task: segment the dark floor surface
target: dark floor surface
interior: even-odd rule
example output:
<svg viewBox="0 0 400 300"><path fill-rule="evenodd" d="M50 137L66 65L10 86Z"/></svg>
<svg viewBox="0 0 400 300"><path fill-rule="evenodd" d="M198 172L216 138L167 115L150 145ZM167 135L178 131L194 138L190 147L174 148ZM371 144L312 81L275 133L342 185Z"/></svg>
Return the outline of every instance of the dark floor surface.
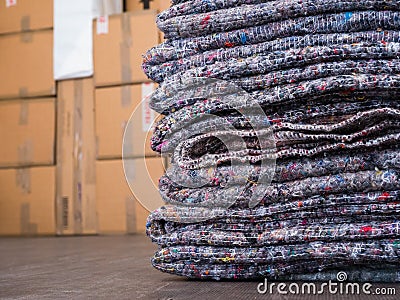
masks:
<svg viewBox="0 0 400 300"><path fill-rule="evenodd" d="M42 238L0 238L0 299L136 299L238 299L363 299L400 299L400 285L388 284L374 284L373 287L396 287L397 296L380 296L368 297L364 295L352 296L326 294L321 296L315 295L308 296L302 295L261 295L257 293L257 282L207 282L190 280L162 273L152 268L149 259L156 247L150 243L145 236L137 235L135 236L110 236Z"/></svg>

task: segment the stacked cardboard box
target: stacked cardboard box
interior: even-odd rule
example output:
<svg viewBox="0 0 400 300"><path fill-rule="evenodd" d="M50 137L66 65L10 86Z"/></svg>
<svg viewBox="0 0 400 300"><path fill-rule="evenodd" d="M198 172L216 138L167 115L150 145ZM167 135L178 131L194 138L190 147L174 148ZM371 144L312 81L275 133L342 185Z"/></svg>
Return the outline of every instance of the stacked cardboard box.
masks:
<svg viewBox="0 0 400 300"><path fill-rule="evenodd" d="M2 145L0 152L0 235L92 234L97 233L95 195L95 144L94 121L94 86L93 79L80 79L57 82L57 88L53 76L53 0L20 0L0 2L0 79L0 119L2 123L0 127L0 138Z"/></svg>
<svg viewBox="0 0 400 300"><path fill-rule="evenodd" d="M161 157L154 157L154 153L149 149L149 130L156 117L150 109L147 102L142 103L142 99L154 89L154 84L147 79L141 69L142 55L146 50L159 42L159 37L155 22L157 12L152 10L109 16L94 21L94 75L96 88L95 93L95 116L97 147L96 178L97 182L96 193L98 217L98 227L99 233L128 233L145 232L145 222L148 212L145 207L148 200L162 203L156 187L159 178L164 171ZM124 160L122 159L123 137L127 124L134 124L128 127L124 150ZM127 179L133 184L128 186L123 167L127 168L126 173L130 174Z"/></svg>
<svg viewBox="0 0 400 300"><path fill-rule="evenodd" d="M94 116L94 87L93 78L58 81L57 96L57 150L56 173L57 180L56 213L57 235L86 234L97 234L96 194L96 181L95 158L96 154L95 143Z"/></svg>
<svg viewBox="0 0 400 300"><path fill-rule="evenodd" d="M143 97L154 89L154 84L146 80L141 69L141 54L150 47L158 43L159 38L155 24L156 11L149 11L111 16L107 19L106 32L94 30L94 52L95 78L64 80L56 83L53 78L53 0L0 1L0 140L2 144L0 150L0 235L60 235L143 232L148 211L137 200L150 199L151 207L160 205L161 200L157 191L157 182L164 170L161 158L155 157L149 146L149 128L155 116L147 104L139 106ZM127 134L125 167L129 165L127 178L132 183L129 189L123 168L122 152L123 134L133 111L139 107L139 112L132 117L133 125Z"/></svg>
<svg viewBox="0 0 400 300"><path fill-rule="evenodd" d="M0 127L0 235L55 234L55 192L56 188L55 171L55 98L56 90L52 72L53 30L53 0L19 0L17 1L0 1L0 119L2 123Z"/></svg>
<svg viewBox="0 0 400 300"><path fill-rule="evenodd" d="M73 79L58 81L57 88L57 143L56 176L57 180L56 203L56 228L58 235L98 234L97 221L96 190L96 145L94 111L94 100L95 86L93 78ZM90 68L85 62L89 61L92 65L92 43L88 39L92 38L91 20L94 15L107 15L122 11L122 0L94 0L92 1L60 1L55 3L55 55L54 60L56 65L62 68L55 68L55 77L60 79L87 76L91 74ZM78 65L76 69L71 67ZM78 35L83 32L82 36Z"/></svg>
<svg viewBox="0 0 400 300"><path fill-rule="evenodd" d="M168 9L171 5L171 1L169 0L149 0L148 2L143 0L125 0L125 5L126 11L130 12L134 12L146 10L148 9L155 10L159 13L163 11ZM164 34L159 30L158 30L160 41L164 41ZM149 4L147 8L147 5L144 4Z"/></svg>
<svg viewBox="0 0 400 300"><path fill-rule="evenodd" d="M33 1L29 0L7 0L0 3L0 34L11 33L18 33L30 31L34 31L48 29L53 29L53 0L37 0Z"/></svg>

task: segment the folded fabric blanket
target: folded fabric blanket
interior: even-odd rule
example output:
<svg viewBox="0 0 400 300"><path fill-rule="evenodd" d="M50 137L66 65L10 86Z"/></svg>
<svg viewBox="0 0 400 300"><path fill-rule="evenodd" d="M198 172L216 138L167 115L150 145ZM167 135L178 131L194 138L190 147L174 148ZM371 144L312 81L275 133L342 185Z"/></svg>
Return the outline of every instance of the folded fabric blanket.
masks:
<svg viewBox="0 0 400 300"><path fill-rule="evenodd" d="M356 58L356 50L370 51L371 58L378 58L376 52L382 44L395 43L399 41L399 32L395 31L386 31L384 37L380 32L372 31L358 32L346 34L335 34L292 37L257 44L240 46L232 48L207 51L200 54L173 61L169 61L162 64L153 66L144 64L142 69L153 79L159 81L162 79L168 82L168 78L175 74L181 74L186 71L195 68L209 66L210 74L222 78L220 74L216 73L212 67L216 65L222 69L227 62L246 60L251 65L255 56L261 55L270 60L271 64L276 64L277 60L271 58L280 57L276 54L284 54L286 58L293 54L293 49L306 49L309 47L314 47L316 51L320 51L326 57L320 57L318 62L329 59L332 54L320 47L337 46L337 51L340 51L340 45L358 45L360 49L351 49L352 54L346 54ZM224 75L224 79L234 78L244 72L244 70L235 68L229 73ZM266 71L262 67L252 66L251 67L251 73L244 74L248 75L262 74ZM269 53L272 53L269 57L265 55ZM340 67L335 71L340 72ZM303 60L306 63L311 60ZM284 63L279 66L285 67ZM172 81L176 78L172 76Z"/></svg>
<svg viewBox="0 0 400 300"><path fill-rule="evenodd" d="M194 245L199 246L203 245L224 246L236 246L240 247L245 246L267 246L294 243L298 245L308 241L342 241L364 239L395 238L399 236L400 222L396 221L392 221L372 220L357 223L355 218L352 223L328 224L322 224L298 225L283 228L262 230L254 225L253 229L249 226L245 232L233 230L227 231L215 229L209 230L187 230L183 228L179 231L162 235L153 241L162 246L181 245ZM357 206L343 207L347 209L345 216L351 216L351 212L360 214L362 213L366 214L367 206L363 207ZM395 214L400 212L400 206L393 208L394 205L390 205L390 209L385 213L390 214ZM374 207L378 207L378 212L384 205L375 203ZM373 214L378 214L374 210ZM321 210L320 214L325 213ZM356 218L360 218L359 214Z"/></svg>
<svg viewBox="0 0 400 300"><path fill-rule="evenodd" d="M387 235L392 236L398 234L399 195L397 191L384 191L365 194L346 194L323 196L315 196L285 203L277 203L252 209L236 207L227 209L214 207L208 208L173 206L164 206L150 214L147 224L147 233L153 241L162 246L179 245L204 245L227 246L232 245L239 246L266 245L295 242L301 243L307 241L322 240L327 241L336 239L341 240L363 238L379 238Z"/></svg>
<svg viewBox="0 0 400 300"><path fill-rule="evenodd" d="M159 187L162 198L167 203L178 205L214 207L229 207L233 205L264 205L272 203L282 202L309 197L319 194L325 195L343 193L353 193L374 191L395 190L400 189L399 170L386 170L384 171L362 171L354 173L343 173L331 176L312 177L304 179L282 183L262 184L256 184L250 183L246 185L219 187L187 188L184 187L178 188L167 177L161 178Z"/></svg>
<svg viewBox="0 0 400 300"><path fill-rule="evenodd" d="M292 111L282 116L271 116L252 114L220 116L216 115L211 118L209 114L200 110L196 110L199 106L195 105L188 109L182 110L164 118L156 124L151 141L152 150L164 153L170 153L187 148L210 138L229 137L224 139L225 144L232 144L240 142L240 148L243 149L243 140L250 147L250 141L258 137L257 146L259 150L262 145L266 149L280 150L287 144L293 145L294 140L298 143L306 141L321 142L328 139L332 142L340 141L344 143L354 141L361 136L365 138L373 137L373 134L380 130L381 135L387 133L382 129L395 129L400 115L400 110L389 107L374 108L370 109L370 105L363 107L357 103L354 108L350 103L344 110L339 106L333 105L326 109L322 107L320 112L315 113L314 115L299 111ZM308 118L313 117L311 121L302 123L296 120L285 122L286 117L298 119L302 118L302 114L307 115ZM229 150L233 150L237 147L230 146ZM327 109L331 114L323 114ZM387 120L393 120L389 125ZM256 149L255 145L249 148ZM277 157L281 156L277 152Z"/></svg>
<svg viewBox="0 0 400 300"><path fill-rule="evenodd" d="M372 265L399 264L400 241L396 239L383 239L381 240L368 240L344 242L311 242L311 243L261 247L245 247L241 248L233 247L191 246L174 246L162 248L157 252L152 259L153 266L161 271L193 278L234 279L257 278L262 277L278 279L283 276L293 274L305 274L342 267L348 267L353 265L368 266Z"/></svg>
<svg viewBox="0 0 400 300"><path fill-rule="evenodd" d="M192 155L193 151L198 149L211 138L220 138L233 133L224 131L222 132L216 132L211 136L206 134L191 138L179 144L176 149L174 155L174 160L178 165L187 169L195 169L208 167L228 162L239 163L256 163L262 161L273 161L280 158L313 156L345 149L350 150L373 148L399 142L400 134L396 132L388 132L381 135L379 131L395 126L394 128L399 129L398 122L393 123L387 122L381 122L383 123L349 135L331 134L310 134L296 133L292 131L283 131L273 137L265 136L263 131L258 137L256 133L252 133L257 139L249 142L245 139L242 140L238 139L229 140L224 144L229 144L229 152L221 151L217 151L210 154L201 155ZM252 142L257 143L260 139L264 143L260 146L258 143L254 149L250 149L246 147ZM295 145L288 144L295 140L302 143ZM377 138L367 138L372 134L376 134ZM218 140L217 150L222 149ZM281 146L275 150L275 142ZM244 136L238 135L240 139ZM293 136L293 140L289 139ZM246 142L243 146L243 141Z"/></svg>
<svg viewBox="0 0 400 300"><path fill-rule="evenodd" d="M240 92L240 88L250 93L244 96L242 90L238 97L249 98L257 96L256 91L260 91L274 87L292 85L296 83L301 84L305 81L328 78L333 76L363 74L388 74L399 73L399 60L359 60L358 61L348 60L336 62L328 62L297 68L286 69L270 72L265 74L250 76L246 76L230 80L230 84L235 85L236 89L232 87L233 92ZM179 83L167 81L151 95L150 102L151 108L166 115L170 113L178 110L186 106L211 100L220 97L220 102L230 95L219 90L218 81L212 81L202 86L190 86L190 82L186 81L184 85ZM342 101L346 100L346 96L342 96ZM215 88L210 87L210 83L215 85ZM352 94L358 92L353 89ZM232 96L226 99L231 100Z"/></svg>
<svg viewBox="0 0 400 300"><path fill-rule="evenodd" d="M181 133L182 131L195 132L197 127L206 128L213 130L220 127L221 124L230 124L235 128L241 129L250 128L259 128L268 125L285 122L289 123L308 124L332 123L335 119L340 121L340 116L345 118L358 112L387 107L399 109L400 105L395 96L382 93L380 96L368 95L370 96L347 96L318 98L318 102L309 99L303 103L295 102L264 106L257 111L247 110L238 111L234 110L230 110L220 111L219 105L209 106L207 101L195 101L177 111L171 106L172 112L157 122L153 134L153 141L157 141L167 134L170 136ZM209 115L213 115L217 118L210 118ZM207 117L203 118L202 114L208 115Z"/></svg>
<svg viewBox="0 0 400 300"><path fill-rule="evenodd" d="M171 167L159 180L159 189L165 205L151 213L146 223L146 233L159 247L151 261L155 268L168 273L203 279L242 279L263 277L286 280L335 280L338 270L347 272L351 280L400 281L398 266L400 259L400 156L399 151L400 129L400 30L400 0L333 0L328 2L323 0L172 0L173 5L157 17L157 24L168 40L149 50L144 57L143 68L148 77L159 83L158 89L150 96L150 107L166 116L156 124L151 142L151 149L171 157Z"/></svg>
<svg viewBox="0 0 400 300"><path fill-rule="evenodd" d="M356 262L339 260L335 261L330 260L302 262L290 264L292 265L282 263L262 265L258 264L203 264L196 262L184 262L170 263L156 262L152 261L153 266L157 269L167 273L193 278L207 280L219 280L224 279L233 280L265 278L277 280L299 281L324 281L331 280L336 281L337 273L345 271L349 276L349 281L354 282L400 282L400 277L397 263L388 264L381 261L371 260L370 264L366 263L361 265Z"/></svg>
<svg viewBox="0 0 400 300"><path fill-rule="evenodd" d="M227 113L234 111L239 111L244 109L246 114L248 109L251 118L252 113L251 108L258 108L258 118L264 117L262 120L265 128L267 117L262 113L261 108L266 107L271 111L279 105L287 106L292 104L294 107L309 106L318 101L320 102L318 106L322 104L331 104L341 102L361 102L356 99L363 99L362 95L366 93L370 94L366 99L380 93L382 97L376 97L389 101L389 99L398 97L400 77L396 75L389 75L379 74L377 75L367 74L357 75L345 75L323 78L291 84L287 84L253 92L247 93L243 91L235 94L230 94L202 99L191 97L189 90L186 100L180 99L174 97L170 99L164 104L158 104L158 111L162 110L167 103L172 108L175 114L168 119L160 121L161 126L156 125L156 130L162 130L169 129L165 122L176 124L175 126L182 126L182 121L189 120L193 123L193 118L199 119L202 115L206 114L210 115L223 116L222 112ZM205 93L209 93L206 89Z"/></svg>
<svg viewBox="0 0 400 300"><path fill-rule="evenodd" d="M400 26L399 11L385 11L355 11L336 14L316 15L302 17L270 23L265 25L251 27L203 36L180 39L172 39L150 49L144 56L144 66L161 64L167 61L176 60L198 54L202 52L214 49L223 49L230 48L242 45L249 45L276 40L275 45L281 45L279 40L283 40L296 47L298 46L292 42L296 41L303 45L308 45L306 41L314 41L314 34L317 36L321 34L358 32L369 31L378 31L385 41L386 30L397 30ZM336 37L346 40L347 35L343 34ZM304 36L302 40L298 36ZM277 46L271 45L272 49Z"/></svg>
<svg viewBox="0 0 400 300"><path fill-rule="evenodd" d="M158 235L163 234L181 226L187 226L192 223L193 228L203 228L200 226L209 226L213 224L231 224L238 230L240 229L240 221L253 223L257 223L262 228L283 228L288 224L286 218L274 217L274 215L304 211L309 211L305 214L311 216L310 219L305 219L300 216L295 217L292 221L304 225L317 222L312 220L314 217L319 218L319 214L313 214L311 209L316 208L333 207L340 211L340 205L344 206L383 203L397 203L399 198L399 191L395 190L391 191L376 191L367 193L315 195L313 196L294 199L283 203L279 202L253 208L236 206L229 208L166 205L161 207L150 214L147 224L147 233L155 238ZM335 223L334 221L338 216L323 220L326 216L320 216L320 222L327 223ZM346 218L341 219L344 223ZM347 219L349 223L353 220ZM267 224L260 224L265 221Z"/></svg>
<svg viewBox="0 0 400 300"><path fill-rule="evenodd" d="M218 0L214 1L190 0L173 0L171 8L161 13L159 17L161 19L165 19L169 18L173 16L194 14L203 12L207 12L225 8L233 7L242 5L247 4L254 4L266 2L271 0Z"/></svg>
<svg viewBox="0 0 400 300"><path fill-rule="evenodd" d="M273 171L274 175L272 182L279 183L296 180L304 179L310 177L316 177L330 175L336 175L342 173L352 173L367 170L371 171L375 170L400 169L400 154L398 145L392 145L385 149L371 149L371 151L342 151L329 156L323 155L312 158L306 157L291 159L281 159L276 161ZM249 182L253 182L257 183L260 177L270 170L260 164L248 165L223 165L192 170L180 167L175 163L173 163L162 178L166 177L173 182L176 189L180 187L195 187L199 188L207 186L215 186L224 187L228 185L241 185ZM160 180L162 185L163 179Z"/></svg>
<svg viewBox="0 0 400 300"><path fill-rule="evenodd" d="M278 0L258 4L248 5L216 10L211 12L194 14L189 18L185 15L173 17L164 20L162 14L157 22L158 27L163 31L167 39L171 38L200 36L213 33L224 32L240 28L249 27L266 24L271 22L291 19L302 16L311 15L368 10L389 10L398 11L400 6L398 0L373 0L366 1L342 0L333 0L329 2L322 0L304 0L300 2L293 0ZM164 16L168 18L168 13Z"/></svg>
<svg viewBox="0 0 400 300"><path fill-rule="evenodd" d="M242 58L233 58L196 67L191 67L191 61L187 64L181 64L179 59L178 64L167 63L161 68L157 66L151 67L146 70L147 76L157 82L164 81L167 77L170 82L178 82L184 78L206 77L227 80L244 76L257 75L286 68L302 67L307 65L316 64L331 60L336 61L349 59L353 60L364 59L392 59L396 58L400 47L398 42L384 42L381 41L375 42L364 42L352 44L332 44L328 46L316 46L292 48L288 50L280 50L268 52L259 55Z"/></svg>

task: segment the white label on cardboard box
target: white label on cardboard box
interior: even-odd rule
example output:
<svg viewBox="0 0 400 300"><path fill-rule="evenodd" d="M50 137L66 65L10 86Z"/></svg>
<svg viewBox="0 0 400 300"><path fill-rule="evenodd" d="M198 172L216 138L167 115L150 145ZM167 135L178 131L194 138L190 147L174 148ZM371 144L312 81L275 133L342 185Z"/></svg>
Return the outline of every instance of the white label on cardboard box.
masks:
<svg viewBox="0 0 400 300"><path fill-rule="evenodd" d="M103 34L108 34L109 30L109 25L108 16L106 15L104 16L102 16L98 17L97 22L97 33L98 35Z"/></svg>
<svg viewBox="0 0 400 300"><path fill-rule="evenodd" d="M154 120L155 119L155 115L154 111L150 108L149 103L151 94L154 90L154 83L142 83L142 105L141 103L142 111L142 128L144 132L148 132L151 128Z"/></svg>
<svg viewBox="0 0 400 300"><path fill-rule="evenodd" d="M17 0L6 0L6 7L16 6L17 4Z"/></svg>

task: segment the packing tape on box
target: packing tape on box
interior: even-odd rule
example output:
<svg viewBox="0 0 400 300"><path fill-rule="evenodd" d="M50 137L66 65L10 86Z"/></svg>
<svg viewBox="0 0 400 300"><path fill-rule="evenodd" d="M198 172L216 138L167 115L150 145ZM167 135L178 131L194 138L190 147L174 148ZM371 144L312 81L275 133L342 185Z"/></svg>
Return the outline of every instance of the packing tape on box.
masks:
<svg viewBox="0 0 400 300"><path fill-rule="evenodd" d="M136 233L137 230L136 225L136 215L135 202L135 198L131 195L130 195L126 197L126 227L127 233Z"/></svg>
<svg viewBox="0 0 400 300"><path fill-rule="evenodd" d="M33 42L33 32L31 31L25 31L20 34L20 39L22 43L29 43Z"/></svg>
<svg viewBox="0 0 400 300"><path fill-rule="evenodd" d="M29 104L26 100L22 100L21 102L19 118L19 125L26 125L28 124L29 116Z"/></svg>
<svg viewBox="0 0 400 300"><path fill-rule="evenodd" d="M82 222L83 224L82 209L82 186L81 181L75 179L74 182L74 191L73 191L75 196L74 199L74 207L73 217L74 223L74 232L75 234L79 234L83 232L83 227Z"/></svg>
<svg viewBox="0 0 400 300"><path fill-rule="evenodd" d="M99 137L96 133L95 142L95 151L96 159L100 158L99 157Z"/></svg>
<svg viewBox="0 0 400 300"><path fill-rule="evenodd" d="M58 235L62 234L64 229L68 229L69 225L68 219L68 196L63 195L63 166L62 154L63 152L63 141L62 137L65 131L69 131L71 129L64 127L65 121L65 105L63 89L64 84L59 84L57 93L58 93L56 110L57 114L56 126L57 126L56 153L57 160L56 161L56 227L56 231ZM65 123L70 126L70 121ZM64 211L65 207L67 210L66 212ZM66 219L63 218L67 215Z"/></svg>
<svg viewBox="0 0 400 300"><path fill-rule="evenodd" d="M132 77L132 72L130 64L130 53L132 45L132 39L130 27L130 14L122 14L121 22L122 40L120 44L120 56L121 62L120 60L121 70L121 79L123 83L130 82Z"/></svg>
<svg viewBox="0 0 400 300"><path fill-rule="evenodd" d="M74 92L74 124L73 128L74 132L74 146L73 153L74 157L73 174L74 174L73 185L74 186L73 191L74 198L73 202L74 212L73 216L74 220L74 229L75 233L82 233L82 154L82 117L83 95L83 84L82 80L73 80Z"/></svg>
<svg viewBox="0 0 400 300"><path fill-rule="evenodd" d="M23 143L18 146L18 161L20 165L26 165L33 161L33 149L34 148L32 140L26 139Z"/></svg>
<svg viewBox="0 0 400 300"><path fill-rule="evenodd" d="M26 16L22 16L21 19L20 23L21 27L21 31L29 31L31 27L30 25L31 21L30 16L28 15L24 15Z"/></svg>
<svg viewBox="0 0 400 300"><path fill-rule="evenodd" d="M56 154L57 158L56 167L56 189L57 193L56 200L56 220L57 234L63 234L65 230L69 230L73 222L69 222L69 215L70 213L69 208L71 207L70 202L69 195L64 194L63 182L65 182L64 177L64 163L63 159L64 143L64 139L60 138L67 134L69 137L71 132L71 114L66 112L66 104L64 91L65 83L58 85L58 93L56 109L57 109L57 138L57 147Z"/></svg>
<svg viewBox="0 0 400 300"><path fill-rule="evenodd" d="M94 166L94 162L96 158L96 153L91 151L86 151L85 156L86 154L86 157L84 161L85 163L84 171L84 175L85 183L88 184L95 184L96 182L96 171Z"/></svg>
<svg viewBox="0 0 400 300"><path fill-rule="evenodd" d="M82 101L82 110L89 111L90 114L84 124L89 128L84 131L88 133L88 129L90 129L90 136L86 135L83 137L83 141L85 144L85 146L83 174L85 183L89 185L96 185L96 171L95 167L96 153L96 149L86 146L89 144L96 143L94 119L94 94L93 98L85 99L87 101ZM85 107L89 106L90 110ZM92 81L89 82L92 84Z"/></svg>
<svg viewBox="0 0 400 300"><path fill-rule="evenodd" d="M129 187L129 195L126 196L125 200L126 204L125 209L126 207L126 227L127 233L137 233L136 220L136 200L133 194L131 189L132 183L135 179L135 159L124 159L123 164L124 164L125 178Z"/></svg>
<svg viewBox="0 0 400 300"><path fill-rule="evenodd" d="M123 129L123 135L125 132L125 137L123 141L123 156L126 157L132 157L134 149L133 140L133 128L132 123L126 122L128 121L123 121L121 125Z"/></svg>
<svg viewBox="0 0 400 300"><path fill-rule="evenodd" d="M18 96L21 98L26 98L28 95L28 88L26 87L20 87L18 92Z"/></svg>
<svg viewBox="0 0 400 300"><path fill-rule="evenodd" d="M134 159L125 159L124 163L124 167L126 179L130 185L131 184L134 182L135 182L135 163Z"/></svg>
<svg viewBox="0 0 400 300"><path fill-rule="evenodd" d="M62 196L61 199L62 216L61 223L62 229L68 229L69 227L69 200L68 196ZM60 234L62 231L61 229Z"/></svg>
<svg viewBox="0 0 400 300"><path fill-rule="evenodd" d="M31 223L30 220L30 203L22 203L20 207L20 229L22 234L37 234L38 230L38 225L35 223Z"/></svg>
<svg viewBox="0 0 400 300"><path fill-rule="evenodd" d="M17 169L16 170L16 186L23 192L21 193L27 194L31 193L31 177L30 168L19 168Z"/></svg>
<svg viewBox="0 0 400 300"><path fill-rule="evenodd" d="M131 88L130 86L122 86L121 89L121 107L126 108L126 107L130 107L132 103Z"/></svg>

